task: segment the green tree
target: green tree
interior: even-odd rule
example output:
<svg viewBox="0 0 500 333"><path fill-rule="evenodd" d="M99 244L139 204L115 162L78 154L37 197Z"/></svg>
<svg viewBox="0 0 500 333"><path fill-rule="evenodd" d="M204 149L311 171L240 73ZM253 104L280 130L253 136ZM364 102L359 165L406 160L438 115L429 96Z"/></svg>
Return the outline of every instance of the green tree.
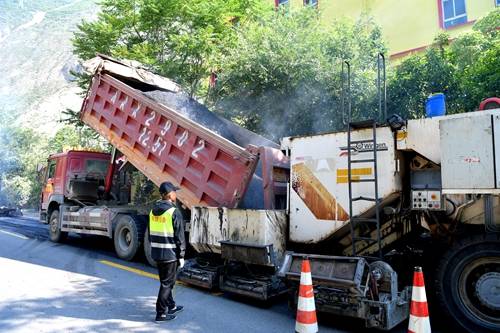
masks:
<svg viewBox="0 0 500 333"><path fill-rule="evenodd" d="M478 105L480 101L486 98L496 96L496 97L500 96L500 41L498 41L481 55L476 62L472 63L469 69L463 72L464 76L468 74L469 76L463 80L463 90L467 92L464 97L465 101L464 104L468 106L469 111Z"/></svg>
<svg viewBox="0 0 500 333"><path fill-rule="evenodd" d="M91 129L66 125L58 130L53 137L48 138L32 129L15 127L0 127L0 153L3 158L0 161L0 205L31 207L37 207L42 186L39 167L45 165L50 154L58 153L70 149L79 148L86 149L107 150L109 145L101 139L94 136Z"/></svg>
<svg viewBox="0 0 500 333"><path fill-rule="evenodd" d="M481 33L490 37L497 38L499 37L500 33L499 29L500 25L500 8L496 8L496 9L492 11L485 17L480 20L473 25L473 30L481 32Z"/></svg>
<svg viewBox="0 0 500 333"><path fill-rule="evenodd" d="M34 130L26 128L2 127L0 130L0 143L2 152L6 159L11 161L10 167L0 169L0 198L1 204L15 206L28 206L33 207L37 205L40 191L40 185L37 179L37 165L46 160L47 156L46 146L47 142L41 135L37 134Z"/></svg>
<svg viewBox="0 0 500 333"><path fill-rule="evenodd" d="M341 98L341 65L344 59L350 61L352 68L353 113L357 118L362 112L365 117L375 112L376 104L374 99L376 76L376 54L385 51L380 30L369 17L363 16L356 22L344 20L325 25L321 23L315 9L305 8L298 10L283 10L259 20L238 27L235 47L220 57L218 82L210 97L217 111L223 113L229 118L252 130L256 131L276 140L283 136L314 133L339 129L343 126L340 102Z"/></svg>
<svg viewBox="0 0 500 333"><path fill-rule="evenodd" d="M80 127L72 125L66 125L58 130L54 136L55 137L50 138L47 145L47 150L51 153L56 153L65 151L71 149L93 149L97 150L108 151L110 148L109 144L90 128L86 126Z"/></svg>
<svg viewBox="0 0 500 333"><path fill-rule="evenodd" d="M470 111L476 109L482 99L494 96L500 96L500 74L498 70L500 66L500 40L498 30L500 23L500 9L496 9L475 24L472 32L464 34L451 42L446 34L437 35L434 45L422 54L415 54L406 59L393 70L389 82L389 109L391 113L397 113L410 118L423 117L425 113L425 101L430 94L440 92L446 94L446 106L448 114Z"/></svg>
<svg viewBox="0 0 500 333"><path fill-rule="evenodd" d="M160 0L103 0L101 4L101 11L95 21L83 22L79 25L73 41L75 54L82 60L94 57L96 53L104 53L115 57L136 60L148 66L160 74L171 78L184 86L188 93L202 95L206 86L201 85L213 69L214 59L218 59L228 48L232 47L235 37L234 26L260 16L270 5L261 0L186 0L182 1Z"/></svg>
<svg viewBox="0 0 500 333"><path fill-rule="evenodd" d="M423 116L425 111L424 107L425 101L430 94L440 92L446 95L448 113L454 113L458 106L459 101L455 98L459 91L455 67L448 61L449 55L449 50L447 49L448 39L447 35L441 35L436 38L434 46L429 49L423 54L413 55L406 59L394 69L391 73L388 86L388 105L389 113L397 113L405 117L414 118Z"/></svg>
<svg viewBox="0 0 500 333"><path fill-rule="evenodd" d="M461 83L462 95L462 103L466 110L472 110L476 108L481 100L493 96L500 97L500 35L499 31L500 23L500 8L497 8L488 15L476 23L473 27L473 32L464 35L457 39L452 45L452 52L453 56L450 61L457 65L457 75L458 79Z"/></svg>
<svg viewBox="0 0 500 333"><path fill-rule="evenodd" d="M15 175L4 180L3 186L4 190L2 193L4 199L8 206L25 207L31 206L33 199L32 194L32 190L33 185L30 179L24 176Z"/></svg>

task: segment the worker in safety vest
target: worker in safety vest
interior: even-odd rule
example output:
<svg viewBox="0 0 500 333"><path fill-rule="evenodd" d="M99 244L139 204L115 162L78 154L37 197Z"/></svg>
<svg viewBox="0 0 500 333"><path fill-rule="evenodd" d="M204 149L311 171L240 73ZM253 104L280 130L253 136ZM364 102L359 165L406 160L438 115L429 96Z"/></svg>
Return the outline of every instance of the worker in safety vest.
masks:
<svg viewBox="0 0 500 333"><path fill-rule="evenodd" d="M156 321L168 321L176 318L175 314L183 310L183 306L176 305L172 293L175 284L177 267L182 268L184 264L185 244L184 225L182 215L175 205L176 199L176 190L180 189L169 182L163 182L159 189L162 199L156 202L149 216L149 236L151 247L151 256L157 263L159 275L160 285L156 306Z"/></svg>

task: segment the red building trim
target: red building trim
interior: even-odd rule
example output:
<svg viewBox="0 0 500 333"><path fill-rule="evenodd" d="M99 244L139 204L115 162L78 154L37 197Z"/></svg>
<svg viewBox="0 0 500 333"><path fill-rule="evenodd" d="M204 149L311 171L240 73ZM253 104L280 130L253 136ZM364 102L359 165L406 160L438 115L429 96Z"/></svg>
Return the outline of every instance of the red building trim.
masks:
<svg viewBox="0 0 500 333"><path fill-rule="evenodd" d="M453 30L453 29L467 25L473 24L477 21L475 20L470 20L472 21L468 21L463 23L457 24L448 28L445 29L447 30Z"/></svg>
<svg viewBox="0 0 500 333"><path fill-rule="evenodd" d="M444 25L443 14L442 0L437 0L438 12L439 23L439 27L442 29L444 29Z"/></svg>
<svg viewBox="0 0 500 333"><path fill-rule="evenodd" d="M411 53L419 52L431 46L433 44L428 44L430 45L427 45L411 49L410 49L396 53L390 55L390 59L395 59L403 57ZM458 25L453 26L445 30L451 30L467 25L473 24L477 21L476 20L472 20ZM449 41L451 42L456 38L450 38ZM500 30L500 27L496 28Z"/></svg>
<svg viewBox="0 0 500 333"><path fill-rule="evenodd" d="M419 52L424 50L428 48L431 45L426 45L424 46L423 46L407 50L396 53L390 55L390 58L391 60L400 58L412 53Z"/></svg>

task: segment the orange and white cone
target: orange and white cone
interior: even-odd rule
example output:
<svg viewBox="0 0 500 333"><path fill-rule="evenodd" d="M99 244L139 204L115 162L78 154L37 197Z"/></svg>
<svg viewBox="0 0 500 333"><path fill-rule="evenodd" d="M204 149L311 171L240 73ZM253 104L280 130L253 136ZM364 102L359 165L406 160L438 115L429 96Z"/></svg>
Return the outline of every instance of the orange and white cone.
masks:
<svg viewBox="0 0 500 333"><path fill-rule="evenodd" d="M410 315L409 322L408 333L431 333L431 329L430 322L427 299L426 296L424 278L423 273L421 267L415 267L413 281L412 296L410 310Z"/></svg>
<svg viewBox="0 0 500 333"><path fill-rule="evenodd" d="M309 259L303 259L302 264L300 282L298 299L298 303L296 320L295 331L298 333L314 333L318 332L318 326L316 314L314 296L311 273Z"/></svg>

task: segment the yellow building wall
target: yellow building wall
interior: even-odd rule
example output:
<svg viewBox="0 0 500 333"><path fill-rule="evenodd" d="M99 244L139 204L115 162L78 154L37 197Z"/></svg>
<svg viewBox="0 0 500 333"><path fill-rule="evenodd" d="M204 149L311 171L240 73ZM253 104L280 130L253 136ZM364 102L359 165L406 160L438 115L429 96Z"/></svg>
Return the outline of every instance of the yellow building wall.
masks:
<svg viewBox="0 0 500 333"><path fill-rule="evenodd" d="M465 0L468 24L466 24L446 29L440 27L438 0L318 0L322 19L326 23L344 17L357 19L361 13L366 13L373 17L376 23L381 27L386 44L392 57L398 57L403 56L411 52L420 50L431 44L438 33L446 31L452 39L462 33L470 30L474 21L482 17L495 8L495 0ZM303 6L303 0L289 0L292 7Z"/></svg>

